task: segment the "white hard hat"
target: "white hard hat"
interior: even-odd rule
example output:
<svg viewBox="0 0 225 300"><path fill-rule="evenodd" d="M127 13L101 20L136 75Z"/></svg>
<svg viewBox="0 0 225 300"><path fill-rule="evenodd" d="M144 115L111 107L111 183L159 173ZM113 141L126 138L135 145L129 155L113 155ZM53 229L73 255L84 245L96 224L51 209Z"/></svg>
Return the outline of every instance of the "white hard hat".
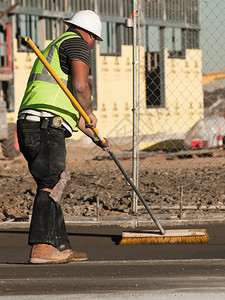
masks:
<svg viewBox="0 0 225 300"><path fill-rule="evenodd" d="M90 10L83 10L74 14L71 18L67 20L63 20L64 23L69 26L72 25L74 25L86 30L95 35L97 40L102 41L101 34L102 25L99 16L92 11Z"/></svg>

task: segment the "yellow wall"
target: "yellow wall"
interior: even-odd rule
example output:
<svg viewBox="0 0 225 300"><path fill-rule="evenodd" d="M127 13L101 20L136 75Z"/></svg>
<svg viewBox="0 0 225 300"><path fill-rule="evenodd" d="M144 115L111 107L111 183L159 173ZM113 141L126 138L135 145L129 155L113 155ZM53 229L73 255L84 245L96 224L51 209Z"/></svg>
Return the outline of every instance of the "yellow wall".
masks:
<svg viewBox="0 0 225 300"><path fill-rule="evenodd" d="M17 116L18 111L26 86L29 75L32 68L33 63L37 56L33 53L28 52L17 52L17 40L14 40L14 88L15 112L13 113L9 113L8 116L8 121L12 122L16 122Z"/></svg>
<svg viewBox="0 0 225 300"><path fill-rule="evenodd" d="M98 123L99 129L104 136L116 137L131 136L132 134L132 128L131 124L132 118L132 98L133 92L132 83L133 79L132 60L132 48L129 46L122 46L122 55L117 57L113 56L99 56L99 45L97 45L97 91L98 107L96 114L99 121Z"/></svg>
<svg viewBox="0 0 225 300"><path fill-rule="evenodd" d="M174 59L168 58L168 52L165 48L165 86L166 104L165 108L146 108L145 77L145 66L144 59L140 60L140 96L139 100L140 104L140 135L148 135L160 133L169 133L180 136L185 134L191 126L203 117L203 98L202 75L202 54L201 50L186 50L186 59ZM97 50L98 55L97 62L97 79L98 101L98 110L96 113L99 120L99 128L103 135L113 137L128 136L132 136L132 105L133 107L132 85L133 81L132 76L132 48L129 46L122 46L122 57L106 56L99 56L99 47ZM141 58L145 57L143 48L141 48L140 55Z"/></svg>

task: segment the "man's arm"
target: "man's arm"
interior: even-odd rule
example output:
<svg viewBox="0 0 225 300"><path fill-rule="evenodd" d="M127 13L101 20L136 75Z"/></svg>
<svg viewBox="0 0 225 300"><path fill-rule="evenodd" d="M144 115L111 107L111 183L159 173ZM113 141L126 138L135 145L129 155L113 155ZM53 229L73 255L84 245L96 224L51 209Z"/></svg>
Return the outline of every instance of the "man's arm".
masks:
<svg viewBox="0 0 225 300"><path fill-rule="evenodd" d="M106 139L106 143L103 145L94 134L94 133L91 128L95 128L96 126L97 120L95 116L92 111L91 92L90 87L88 83L89 67L84 62L78 61L72 61L71 64L72 73L73 77L73 82L74 94L76 99L82 107L91 120L91 126L86 127L85 121L82 116L80 119L78 126L81 131L85 134L90 137L95 144L100 147L105 151L111 149L111 145L109 141Z"/></svg>
<svg viewBox="0 0 225 300"><path fill-rule="evenodd" d="M77 61L75 60L71 62L71 67L73 78L73 83L74 95L76 99L82 107L91 120L90 127L96 127L97 120L92 110L91 91L88 82L89 68L87 64L81 61Z"/></svg>

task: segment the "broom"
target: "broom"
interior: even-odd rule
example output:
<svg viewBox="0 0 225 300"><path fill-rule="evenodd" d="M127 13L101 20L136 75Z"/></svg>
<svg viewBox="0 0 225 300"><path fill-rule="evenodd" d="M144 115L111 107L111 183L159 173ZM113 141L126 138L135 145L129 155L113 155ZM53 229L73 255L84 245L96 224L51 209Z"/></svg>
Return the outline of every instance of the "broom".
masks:
<svg viewBox="0 0 225 300"><path fill-rule="evenodd" d="M112 151L108 150L109 155L110 155L126 179L141 201L151 217L158 229L157 231L128 232L122 232L122 238L119 244L139 244L145 243L152 244L185 243L205 243L209 241L209 237L205 229L201 230L197 229L189 230L169 230L165 231L160 224L157 219L154 215L141 194L128 175ZM26 37L25 40L35 53L68 97L75 106L88 125L92 122L83 109L59 77L40 51L29 37ZM92 128L93 131L97 138L104 144L107 142L104 138L96 128Z"/></svg>

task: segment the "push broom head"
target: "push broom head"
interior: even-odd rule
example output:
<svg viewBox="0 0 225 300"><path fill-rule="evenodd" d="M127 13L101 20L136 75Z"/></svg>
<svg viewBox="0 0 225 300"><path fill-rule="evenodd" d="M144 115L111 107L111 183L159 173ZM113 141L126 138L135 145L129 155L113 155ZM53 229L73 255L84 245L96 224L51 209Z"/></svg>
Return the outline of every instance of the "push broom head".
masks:
<svg viewBox="0 0 225 300"><path fill-rule="evenodd" d="M209 236L206 231L205 229L182 229L184 230L178 229L180 230L166 230L165 234L163 235L158 231L150 230L135 232L123 232L122 234L122 238L120 242L120 245L138 244L198 244L205 243L209 242Z"/></svg>

